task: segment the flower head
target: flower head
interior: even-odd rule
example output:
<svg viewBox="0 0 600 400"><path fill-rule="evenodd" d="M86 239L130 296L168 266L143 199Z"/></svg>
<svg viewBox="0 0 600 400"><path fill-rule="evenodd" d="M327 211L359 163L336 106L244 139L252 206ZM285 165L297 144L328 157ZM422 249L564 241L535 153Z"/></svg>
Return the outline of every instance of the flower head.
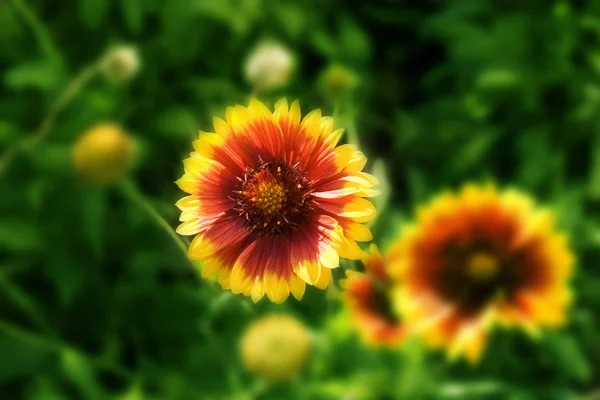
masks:
<svg viewBox="0 0 600 400"><path fill-rule="evenodd" d="M313 111L301 120L299 104L295 101L289 108L286 99L281 99L272 112L257 100L252 100L248 108L240 106L228 108L226 121L216 118L214 122L215 133L202 133L194 143L194 152L184 162L185 174L176 184L190 195L176 203L182 211L178 233L195 236L189 248L189 258L197 260L205 260L202 273L205 277L217 274L222 287L251 296L255 302L265 295L274 302L282 302L291 294L299 300L303 295L306 283L324 289L331 280L331 269L339 266L339 256L358 260L362 253L355 241L366 241L372 238L370 231L362 223L374 218L375 208L364 197L378 194L371 187L377 183L374 177L361 171L366 162L365 156L352 145L336 146L343 130L333 130L333 119L321 116L320 110Z"/></svg>
<svg viewBox="0 0 600 400"><path fill-rule="evenodd" d="M124 175L130 167L133 161L134 153L134 145L132 140L124 131L121 126L111 123L103 123L94 126L85 132L79 137L74 145L72 153L75 167L80 174L86 179L94 183L103 184L114 183Z"/></svg>
<svg viewBox="0 0 600 400"><path fill-rule="evenodd" d="M294 56L288 48L278 43L269 41L260 44L249 54L245 67L245 74L248 81L258 90L268 90L281 88L287 85L294 70L295 63Z"/></svg>
<svg viewBox="0 0 600 400"><path fill-rule="evenodd" d="M397 293L397 305L406 323L423 333L430 345L446 348L450 356L465 355L472 363L478 360L484 348L489 329L496 323L508 326L521 326L534 333L541 326L555 326L563 323L570 298L570 291L567 283L574 259L567 246L565 236L555 233L552 213L536 208L530 199L514 191L499 192L491 186L481 187L468 185L458 194L446 193L419 211L417 223L407 230L394 246L390 253L395 260L393 268L402 279L402 285Z"/></svg>
<svg viewBox="0 0 600 400"><path fill-rule="evenodd" d="M277 382L285 380L296 374L305 364L311 349L312 341L308 331L303 324L291 316L284 314L271 314L253 322L244 333L240 343L240 350L244 366L250 371L270 382Z"/></svg>
<svg viewBox="0 0 600 400"><path fill-rule="evenodd" d="M392 282L387 272L387 261L380 253L376 246L372 244L369 253L364 256L362 260L368 274L346 271L348 278L341 284L345 288L344 299L351 312L357 327L363 339L368 343L376 345L393 345L398 344L405 338L405 329L394 309L391 297Z"/></svg>

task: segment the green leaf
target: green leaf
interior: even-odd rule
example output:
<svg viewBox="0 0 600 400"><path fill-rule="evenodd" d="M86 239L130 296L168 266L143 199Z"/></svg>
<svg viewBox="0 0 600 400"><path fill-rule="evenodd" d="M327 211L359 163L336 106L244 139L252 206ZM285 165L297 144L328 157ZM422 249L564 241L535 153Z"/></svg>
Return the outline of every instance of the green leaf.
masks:
<svg viewBox="0 0 600 400"><path fill-rule="evenodd" d="M371 44L369 36L366 33L356 22L348 18L344 18L341 22L339 40L339 44L343 50L345 58L352 61L360 62L364 62L368 61L371 55Z"/></svg>
<svg viewBox="0 0 600 400"><path fill-rule="evenodd" d="M7 71L3 76L3 80L7 87L15 90L34 89L38 89L44 91L51 91L60 84L62 76L61 71L56 68L52 63L44 61L36 61L19 64Z"/></svg>
<svg viewBox="0 0 600 400"><path fill-rule="evenodd" d="M450 163L449 168L454 174L461 174L473 167L479 167L486 156L498 138L498 134L496 132L484 131L479 131L478 133L474 134L470 141L466 142L465 145L461 147Z"/></svg>
<svg viewBox="0 0 600 400"><path fill-rule="evenodd" d="M143 22L145 10L145 5L144 0L122 0L120 3L124 19L128 27L131 31L135 33L139 33L143 28Z"/></svg>
<svg viewBox="0 0 600 400"><path fill-rule="evenodd" d="M110 10L111 0L79 0L79 9L80 17L84 23L89 28L98 28L103 24ZM123 0L123 2L128 2L131 0Z"/></svg>
<svg viewBox="0 0 600 400"><path fill-rule="evenodd" d="M552 157L552 150L550 146L548 134L544 129L539 128L533 131L523 132L517 140L517 147L521 162L521 167L519 171L519 175L518 182L524 186L534 188L548 181L547 177L551 171Z"/></svg>
<svg viewBox="0 0 600 400"><path fill-rule="evenodd" d="M44 145L35 147L28 153L32 159L33 164L37 166L39 171L42 171L47 177L49 174L66 175L72 171L73 167L70 144L44 144Z"/></svg>
<svg viewBox="0 0 600 400"><path fill-rule="evenodd" d="M500 382L487 380L480 380L482 381L470 382L450 382L441 385L437 394L440 399L448 400L453 399L478 398L488 398L488 396L499 395L505 392L503 386Z"/></svg>
<svg viewBox="0 0 600 400"><path fill-rule="evenodd" d="M280 2L277 7L277 16L279 24L281 27L290 37L298 39L305 32L305 28L307 25L308 14L297 4Z"/></svg>
<svg viewBox="0 0 600 400"><path fill-rule="evenodd" d="M14 216L12 217L4 217L0 226L0 249L9 250L17 252L31 252L39 249L41 242L41 238L39 228L33 221Z"/></svg>
<svg viewBox="0 0 600 400"><path fill-rule="evenodd" d="M515 72L509 69L490 68L485 70L481 72L477 78L477 86L482 89L502 89L512 87L519 83L519 78Z"/></svg>
<svg viewBox="0 0 600 400"><path fill-rule="evenodd" d="M7 336L2 333L0 336L0 352L2 359L0 363L0 383L4 383L20 377L31 376L38 372L49 359L51 355L47 350L32 346L25 340L21 340L18 336Z"/></svg>
<svg viewBox="0 0 600 400"><path fill-rule="evenodd" d="M332 37L324 30L322 28L316 27L312 32L310 38L312 46L318 51L321 55L331 59L336 58L338 51L338 47L335 39Z"/></svg>
<svg viewBox="0 0 600 400"><path fill-rule="evenodd" d="M181 107L176 107L165 110L156 119L155 126L158 132L164 137L171 139L195 139L198 134L198 128L199 124L195 115L191 110Z"/></svg>
<svg viewBox="0 0 600 400"><path fill-rule="evenodd" d="M69 304L81 290L85 287L86 278L90 275L86 268L81 268L78 264L77 260L70 255L62 253L58 253L49 258L45 263L45 273L48 279L53 282L59 297L61 304Z"/></svg>
<svg viewBox="0 0 600 400"><path fill-rule="evenodd" d="M60 383L55 380L47 376L37 376L31 384L28 391L29 395L27 398L30 400L63 400L66 398L66 394L61 392L60 388Z"/></svg>
<svg viewBox="0 0 600 400"><path fill-rule="evenodd" d="M561 370L563 375L582 383L588 382L592 376L593 373L590 365L578 342L571 336L565 333L556 333L547 336L546 342L549 349L550 354L554 359L556 366Z"/></svg>
<svg viewBox="0 0 600 400"><path fill-rule="evenodd" d="M126 392L117 397L117 400L143 400L149 398L144 395L143 386L139 381L135 381L127 388Z"/></svg>
<svg viewBox="0 0 600 400"><path fill-rule="evenodd" d="M61 364L64 372L67 377L79 390L84 398L89 399L98 399L103 398L101 390L97 382L94 369L88 360L81 354L75 350L65 349L61 353Z"/></svg>

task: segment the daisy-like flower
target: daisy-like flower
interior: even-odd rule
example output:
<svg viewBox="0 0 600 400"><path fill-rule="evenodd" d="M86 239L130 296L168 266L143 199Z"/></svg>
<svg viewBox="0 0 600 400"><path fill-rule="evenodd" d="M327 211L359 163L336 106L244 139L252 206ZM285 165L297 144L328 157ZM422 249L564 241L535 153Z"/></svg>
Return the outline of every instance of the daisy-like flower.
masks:
<svg viewBox="0 0 600 400"><path fill-rule="evenodd" d="M320 110L312 111L301 120L300 107L296 101L289 107L286 99L278 100L273 113L257 100L251 100L249 107L238 106L227 108L226 120L214 118L215 133L201 133L189 158L184 160L185 174L177 183L181 189L190 194L176 204L182 211L178 233L195 236L189 248L189 258L204 261L202 276L218 275L218 280L224 288L251 296L256 302L266 294L271 301L281 303L291 294L299 300L305 292L305 283L324 289L331 280L331 269L339 266L339 257L359 259L363 253L355 242L372 240L371 232L362 223L375 217L375 208L364 197L376 195L377 191L371 188L377 183L376 178L361 171L366 163L365 155L350 144L336 146L343 130L333 130L333 118L322 116Z"/></svg>
<svg viewBox="0 0 600 400"><path fill-rule="evenodd" d="M347 279L340 283L345 290L343 297L353 317L355 324L363 339L367 343L375 345L393 345L401 343L406 335L404 327L395 312L390 295L393 283L387 271L387 261L380 253L376 245L372 244L369 253L364 255L362 261L368 274L351 271L346 271Z"/></svg>
<svg viewBox="0 0 600 400"><path fill-rule="evenodd" d="M405 322L421 332L432 347L445 347L450 357L465 355L470 362L477 362L484 348L489 330L496 323L507 326L519 326L534 334L543 326L558 326L565 322L566 310L571 298L568 282L574 260L564 236L555 232L553 216L549 211L536 208L529 198L514 191L499 192L492 186L479 187L468 184L459 194L445 193L435 200L430 205L419 210L417 223L408 229L389 252L394 259L393 271L402 277L402 285L397 292L397 305Z"/></svg>

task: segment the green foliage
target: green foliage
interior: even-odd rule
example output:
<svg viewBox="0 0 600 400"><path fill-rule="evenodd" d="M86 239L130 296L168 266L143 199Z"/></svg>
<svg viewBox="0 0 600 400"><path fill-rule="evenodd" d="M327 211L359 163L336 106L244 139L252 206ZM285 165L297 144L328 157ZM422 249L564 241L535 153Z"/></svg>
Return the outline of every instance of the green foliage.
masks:
<svg viewBox="0 0 600 400"><path fill-rule="evenodd" d="M595 2L458 0L412 2L390 0L377 2L242 0L78 0L74 1L0 0L0 158L9 149L17 149L7 168L0 164L0 398L42 400L71 398L160 399L574 399L593 391L600 380L600 123L600 8ZM85 129L106 119L120 123L135 137L139 151L132 181L169 225L176 226L178 215L173 203L183 195L172 182L183 174L182 161L199 129L210 130L213 116L223 117L225 106L247 102L252 90L243 79L243 64L248 51L262 38L274 38L288 45L298 57L299 68L288 89L259 95L270 106L280 96L300 99L304 111L317 108L340 117L336 121L369 157L368 168L382 181L374 241L384 247L413 216L415 207L446 187L455 188L465 181L491 182L521 188L556 210L579 258L573 282L575 301L567 328L536 338L496 331L479 367L447 362L440 354L426 352L418 342L410 342L399 351L374 350L361 345L344 314L338 293L308 288L304 299L275 306L264 300L258 304L220 289L214 281L201 280L166 232L121 186L95 188L77 178L69 152L74 139ZM304 321L319 339L309 364L296 380L273 387L266 386L242 370L236 345L244 327L256 316L272 311L289 311ZM141 60L141 71L128 83L115 84L98 74L84 84L47 124L58 99L80 71L99 60L110 46L125 43L137 46ZM360 77L357 89L334 100L319 86L321 72L333 62L350 67ZM41 130L48 129L39 143L20 145Z"/></svg>

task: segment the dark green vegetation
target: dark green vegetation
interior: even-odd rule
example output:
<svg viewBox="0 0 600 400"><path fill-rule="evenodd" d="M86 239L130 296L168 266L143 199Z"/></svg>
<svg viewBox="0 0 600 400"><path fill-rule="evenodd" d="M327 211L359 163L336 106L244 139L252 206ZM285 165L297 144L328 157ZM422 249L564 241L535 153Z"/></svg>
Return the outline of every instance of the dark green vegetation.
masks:
<svg viewBox="0 0 600 400"><path fill-rule="evenodd" d="M286 2L263 0L80 0L74 1L0 0L0 154L36 131L69 82L112 45L124 42L138 46L142 65L139 73L126 85L95 77L65 106L43 141L19 150L0 176L0 398L13 399L221 399L326 399L353 398L394 399L569 399L590 395L600 384L600 8L591 1L502 1L478 0L350 2L317 0ZM470 181L492 181L526 191L557 211L561 228L569 233L579 263L573 282L575 301L567 328L533 340L519 333L497 332L479 367L446 363L442 355L425 352L417 343L409 343L403 352L373 351L361 346L340 313L338 294L309 288L302 303L291 299L279 307L262 300L258 305L199 279L174 242L139 203L136 190L174 227L179 213L173 204L182 194L172 182L182 174L182 162L198 129L211 130L212 115L223 116L226 105L246 103L252 89L243 78L243 63L250 49L265 36L283 41L297 54L298 66L289 88L259 95L268 105L281 96L299 100L305 112L316 107L331 115L338 101L338 126L348 128L351 138L357 137L376 174L389 177L378 205L381 217L376 224L376 241L384 245L413 214L414 207L442 189ZM256 314L284 310L292 312L308 324L320 338L310 363L297 380L272 388L262 386L240 368L236 345L242 329ZM137 139L140 152L130 178L133 183L101 188L81 182L71 167L70 150L75 137L93 124L107 120L119 122ZM320 73L333 61L355 70L359 80L356 89L335 99L321 85Z"/></svg>

